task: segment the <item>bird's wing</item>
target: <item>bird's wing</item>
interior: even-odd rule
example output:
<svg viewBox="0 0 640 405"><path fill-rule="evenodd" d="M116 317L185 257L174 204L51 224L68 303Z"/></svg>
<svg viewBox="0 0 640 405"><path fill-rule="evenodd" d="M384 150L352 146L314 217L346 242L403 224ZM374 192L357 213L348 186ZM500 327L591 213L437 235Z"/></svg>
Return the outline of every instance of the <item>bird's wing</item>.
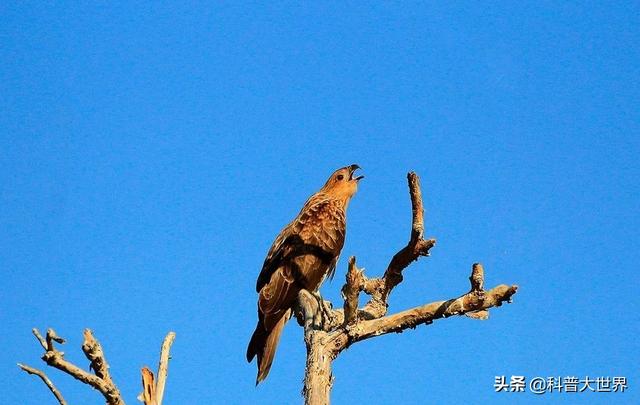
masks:
<svg viewBox="0 0 640 405"><path fill-rule="evenodd" d="M267 284L271 278L273 274L283 262L285 258L290 258L296 248L303 244L300 233L307 223L310 217L309 212L316 210L313 208L323 200L317 194L312 196L307 200L299 213L293 221L283 228L274 241L264 261L262 269L258 277L256 285L256 292L260 292L263 286Z"/></svg>
<svg viewBox="0 0 640 405"><path fill-rule="evenodd" d="M292 304L301 288L295 285L295 281L288 270L288 266L284 266L277 269L273 274L270 280L260 291L258 301L259 315L264 325L266 330L270 331L279 321Z"/></svg>
<svg viewBox="0 0 640 405"><path fill-rule="evenodd" d="M332 206L332 201L320 195L314 195L306 203L296 218L282 230L273 243L265 259L261 272L258 277L255 290L259 292L269 281L276 270L286 261L303 254L313 254L329 264L329 272L332 277L337 258L344 243L346 222L344 212L342 208Z"/></svg>
<svg viewBox="0 0 640 405"><path fill-rule="evenodd" d="M256 285L256 292L259 292L269 281L273 273L275 272L282 261L283 257L292 250L293 246L291 242L291 237L293 236L292 227L295 223L295 219L291 224L287 225L279 234L274 241L266 257L261 271L258 277Z"/></svg>

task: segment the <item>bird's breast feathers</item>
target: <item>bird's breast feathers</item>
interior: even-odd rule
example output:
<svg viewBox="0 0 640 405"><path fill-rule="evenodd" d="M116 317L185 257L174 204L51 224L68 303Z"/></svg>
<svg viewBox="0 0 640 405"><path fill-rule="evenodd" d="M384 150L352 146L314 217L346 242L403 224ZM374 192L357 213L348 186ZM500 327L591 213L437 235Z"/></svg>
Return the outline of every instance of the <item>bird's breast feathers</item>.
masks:
<svg viewBox="0 0 640 405"><path fill-rule="evenodd" d="M346 217L344 209L340 201L329 199L321 199L304 208L294 222L294 233L298 235L303 243L316 246L333 256L337 256L342 248L344 243L346 228Z"/></svg>

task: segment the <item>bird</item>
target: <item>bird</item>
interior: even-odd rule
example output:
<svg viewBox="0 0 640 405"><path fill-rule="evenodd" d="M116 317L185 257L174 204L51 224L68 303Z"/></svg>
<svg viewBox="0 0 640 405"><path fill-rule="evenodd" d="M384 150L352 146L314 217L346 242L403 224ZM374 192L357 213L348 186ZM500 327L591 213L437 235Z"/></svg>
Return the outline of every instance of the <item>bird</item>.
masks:
<svg viewBox="0 0 640 405"><path fill-rule="evenodd" d="M249 364L257 355L257 368L256 386L268 376L282 331L290 316L299 292L303 289L316 294L326 277L332 278L345 240L346 230L346 211L351 199L357 191L359 181L365 177L354 173L360 168L356 163L339 169L331 175L322 188L308 199L296 217L284 227L275 239L265 259L256 283L256 291L258 295L258 322L248 345L246 357Z"/></svg>

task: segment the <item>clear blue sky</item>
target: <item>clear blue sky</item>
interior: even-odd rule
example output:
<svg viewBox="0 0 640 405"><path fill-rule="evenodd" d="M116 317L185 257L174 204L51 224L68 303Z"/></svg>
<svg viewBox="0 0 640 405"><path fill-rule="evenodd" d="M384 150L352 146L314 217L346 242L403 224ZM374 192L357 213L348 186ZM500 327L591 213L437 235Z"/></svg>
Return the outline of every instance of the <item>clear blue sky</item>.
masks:
<svg viewBox="0 0 640 405"><path fill-rule="evenodd" d="M335 168L358 162L366 177L350 207L347 240L334 282L323 285L323 295L337 302L349 255L355 254L370 276L380 274L393 253L408 239L410 218L405 175L411 169L422 175L428 235L439 239L431 257L411 266L391 299L391 312L466 292L471 263L484 262L487 286L512 282L521 285L514 304L493 310L487 322L458 318L357 344L335 361L333 400L338 404L518 402L523 403L639 403L639 281L640 9L637 2L594 2L582 5L546 2L479 4L448 2L440 4L363 3L214 5L206 3L87 5L4 2L0 9L0 259L3 278L0 300L0 403L51 404L53 398L40 381L17 370L16 361L43 367L31 327L53 327L69 341L64 350L70 360L86 365L80 350L82 328L91 327L103 344L116 381L130 404L136 404L142 364L156 365L160 342L169 329L177 332L166 395L166 404L251 403L299 403L305 353L299 326L289 323L268 381L255 389L255 364L247 365L243 354L256 320L255 280L272 239ZM494 394L494 375L557 376L627 376L631 388L626 394ZM101 404L101 396L54 370L46 370L71 403Z"/></svg>

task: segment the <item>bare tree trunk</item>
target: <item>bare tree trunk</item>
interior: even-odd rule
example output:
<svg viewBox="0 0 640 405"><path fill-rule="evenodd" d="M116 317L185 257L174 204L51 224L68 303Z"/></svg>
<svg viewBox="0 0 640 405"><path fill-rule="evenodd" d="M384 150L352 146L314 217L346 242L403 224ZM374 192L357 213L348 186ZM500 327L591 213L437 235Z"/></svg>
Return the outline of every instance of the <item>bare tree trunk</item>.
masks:
<svg viewBox="0 0 640 405"><path fill-rule="evenodd" d="M333 380L331 369L331 364L336 355L327 347L326 342L328 336L327 332L315 331L309 335L310 340L307 344L306 376L305 376L303 394L305 398L305 404L310 405L328 405L330 402L330 392Z"/></svg>

